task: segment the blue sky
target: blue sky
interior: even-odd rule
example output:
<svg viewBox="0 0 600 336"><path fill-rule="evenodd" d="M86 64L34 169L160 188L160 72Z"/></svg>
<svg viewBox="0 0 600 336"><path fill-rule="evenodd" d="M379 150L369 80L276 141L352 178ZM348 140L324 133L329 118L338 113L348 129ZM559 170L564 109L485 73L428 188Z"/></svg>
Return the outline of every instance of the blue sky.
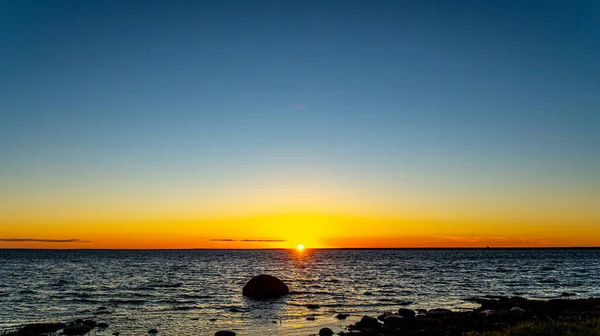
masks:
<svg viewBox="0 0 600 336"><path fill-rule="evenodd" d="M235 200L237 187L256 188L275 179L279 188L330 183L388 204L399 193L398 180L423 192L424 199L436 189L447 196L469 192L474 200L482 189L518 197L527 189L546 190L557 199L585 203L584 211L590 211L598 195L600 159L600 7L598 1L318 1L4 1L0 6L0 180L5 198L42 190L59 193L64 189L101 189L114 194L158 188L168 193L187 188L228 189Z"/></svg>

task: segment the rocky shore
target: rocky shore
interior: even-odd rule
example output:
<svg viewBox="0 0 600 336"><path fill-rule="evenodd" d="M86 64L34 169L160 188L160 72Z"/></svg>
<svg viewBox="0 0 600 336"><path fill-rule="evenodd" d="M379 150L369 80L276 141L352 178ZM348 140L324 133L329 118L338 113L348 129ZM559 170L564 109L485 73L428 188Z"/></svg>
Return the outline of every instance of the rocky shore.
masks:
<svg viewBox="0 0 600 336"><path fill-rule="evenodd" d="M526 322L534 322L555 321L576 322L600 317L600 298L578 299L531 300L520 297L487 296L487 297L470 298L468 301L479 303L481 308L470 311L456 312L446 309L434 309L428 310L400 308L395 312L388 312L376 317L365 316L358 322L347 327L348 331L339 332L339 335L388 336L435 336L439 335L450 336L480 335L486 332L504 330L510 327ZM328 331L324 331L322 335L331 335Z"/></svg>
<svg viewBox="0 0 600 336"><path fill-rule="evenodd" d="M474 310L457 312L442 308L426 310L401 307L396 311L383 313L378 316L364 316L356 323L348 326L345 331L341 331L336 335L389 336L452 336L481 335L487 332L500 331L525 322L540 322L551 321L580 322L600 317L600 298L573 299L533 300L520 297L487 296L467 299L469 301L477 303L481 306ZM76 320L68 323L42 323L30 324L0 333L3 336L77 335L85 335L96 329L108 329L108 324L92 320ZM215 336L235 336L236 332L225 330L215 331ZM331 329L323 328L318 333L312 335L327 336L335 335ZM160 330L152 329L147 333L151 335L160 334ZM346 314L337 314L340 320L347 318ZM118 336L120 332L113 332L112 335Z"/></svg>

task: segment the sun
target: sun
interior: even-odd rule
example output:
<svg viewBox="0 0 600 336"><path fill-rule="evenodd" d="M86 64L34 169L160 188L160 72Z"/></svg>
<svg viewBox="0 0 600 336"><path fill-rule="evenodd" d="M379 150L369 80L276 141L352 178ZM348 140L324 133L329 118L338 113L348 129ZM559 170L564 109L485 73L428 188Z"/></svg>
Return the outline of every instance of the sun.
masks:
<svg viewBox="0 0 600 336"><path fill-rule="evenodd" d="M304 245L302 244L298 244L296 248L298 251L301 251L305 249Z"/></svg>

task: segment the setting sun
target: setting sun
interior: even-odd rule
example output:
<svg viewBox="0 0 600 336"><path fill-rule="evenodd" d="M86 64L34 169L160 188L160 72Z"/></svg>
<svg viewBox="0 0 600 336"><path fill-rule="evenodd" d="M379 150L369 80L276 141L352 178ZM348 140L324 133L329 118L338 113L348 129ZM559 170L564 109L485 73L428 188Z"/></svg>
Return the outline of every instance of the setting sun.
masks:
<svg viewBox="0 0 600 336"><path fill-rule="evenodd" d="M304 250L304 248L305 248L303 244L298 244L296 248L298 249L296 250L302 251L300 250Z"/></svg>

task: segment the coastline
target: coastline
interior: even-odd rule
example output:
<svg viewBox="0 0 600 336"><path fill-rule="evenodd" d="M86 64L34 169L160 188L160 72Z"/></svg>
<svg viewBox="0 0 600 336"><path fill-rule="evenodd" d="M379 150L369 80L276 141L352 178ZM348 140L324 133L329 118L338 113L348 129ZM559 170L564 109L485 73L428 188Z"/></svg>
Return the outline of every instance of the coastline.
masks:
<svg viewBox="0 0 600 336"><path fill-rule="evenodd" d="M564 298L545 300L535 300L516 296L512 297L487 295L483 297L475 297L464 300L480 304L479 308L466 311L454 311L447 309L410 309L400 305L397 311L382 312L379 316L364 316L356 323L347 323L345 328L338 330L320 326L314 326L316 330L309 331L311 335L351 335L374 336L420 336L439 335L452 336L475 335L502 335L506 330L524 325L530 328L544 328L549 335L565 326L591 324L593 328L600 323L600 298ZM0 336L82 335L108 335L119 336L121 332L109 330L110 326L97 317L93 319L81 319L65 322L32 323L0 331ZM149 329L148 335L173 335L169 330ZM343 324L348 316L344 314L337 314L336 318ZM233 335L256 335L252 333L233 331ZM308 327L302 327L302 331L308 331ZM214 330L215 334L221 330Z"/></svg>

